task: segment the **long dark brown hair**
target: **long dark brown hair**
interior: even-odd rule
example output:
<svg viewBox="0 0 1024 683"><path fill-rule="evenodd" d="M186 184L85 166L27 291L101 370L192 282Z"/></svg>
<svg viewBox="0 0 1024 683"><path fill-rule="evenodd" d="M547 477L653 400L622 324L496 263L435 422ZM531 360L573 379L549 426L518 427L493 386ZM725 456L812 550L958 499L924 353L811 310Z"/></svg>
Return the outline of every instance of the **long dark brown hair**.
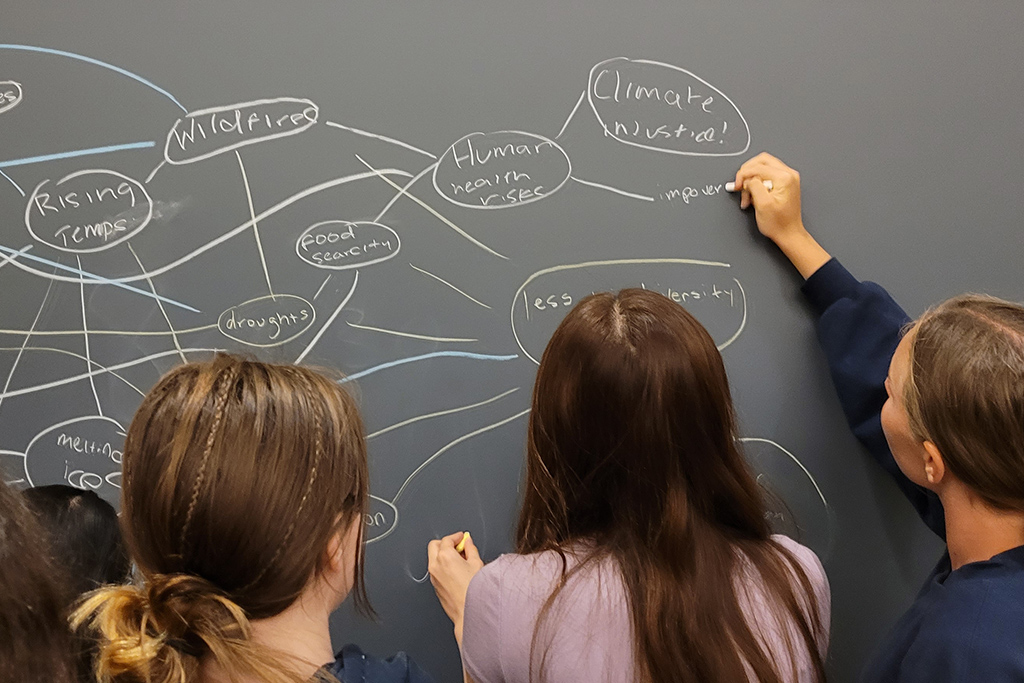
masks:
<svg viewBox="0 0 1024 683"><path fill-rule="evenodd" d="M0 480L0 681L17 681L21 683L72 683L75 675L72 638L66 620L67 596L63 590L61 568L52 560L45 532L23 501Z"/></svg>
<svg viewBox="0 0 1024 683"><path fill-rule="evenodd" d="M250 640L250 621L278 615L293 603L314 576L324 569L329 542L337 534L358 524L354 597L357 607L368 609L363 577L362 520L368 501L368 477L363 427L354 399L336 382L307 368L263 363L220 354L210 362L185 364L169 372L147 395L128 429L123 458L122 518L126 540L144 580L137 586L102 589L84 602L75 615L74 626L89 630L100 642L96 677L115 683L175 683L194 680L202 657L210 655L230 674L272 682L300 680L281 653L266 652Z"/></svg>
<svg viewBox="0 0 1024 683"><path fill-rule="evenodd" d="M826 678L817 645L828 625L821 622L810 581L795 557L772 539L761 492L739 448L732 402L723 361L710 335L693 316L667 298L643 289L627 289L616 294L600 293L582 299L555 331L542 357L534 390L528 431L526 487L517 530L517 552L557 551L562 557L562 577L537 619L531 651L531 672L542 648L537 634L571 575L598 561L611 558L617 565L630 603L637 681L644 683L699 683L754 680L777 683L797 677L778 662L787 660L795 668L801 648L811 655L819 682ZM769 651L745 619L735 581L745 565L751 567L787 628L781 629L788 657ZM565 558L568 551L582 552L582 560L570 569ZM543 680L544 656L536 666Z"/></svg>

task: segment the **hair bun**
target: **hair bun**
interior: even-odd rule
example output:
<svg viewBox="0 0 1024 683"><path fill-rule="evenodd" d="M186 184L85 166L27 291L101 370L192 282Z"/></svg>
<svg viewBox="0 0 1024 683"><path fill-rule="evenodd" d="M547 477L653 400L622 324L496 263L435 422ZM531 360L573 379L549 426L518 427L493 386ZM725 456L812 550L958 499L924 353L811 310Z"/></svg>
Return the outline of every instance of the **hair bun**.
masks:
<svg viewBox="0 0 1024 683"><path fill-rule="evenodd" d="M97 641L96 674L98 680L170 682L192 680L197 669L199 657L211 652L220 659L233 650L244 650L248 648L249 625L244 611L211 583L199 577L185 574L158 575L149 576L143 585L103 587L86 597L72 616L72 628Z"/></svg>
<svg viewBox="0 0 1024 683"><path fill-rule="evenodd" d="M198 657L216 647L215 642L248 638L247 620L242 609L227 597L225 593L203 578L187 574L153 575L147 582L148 616L158 637L163 636L167 645L186 655Z"/></svg>

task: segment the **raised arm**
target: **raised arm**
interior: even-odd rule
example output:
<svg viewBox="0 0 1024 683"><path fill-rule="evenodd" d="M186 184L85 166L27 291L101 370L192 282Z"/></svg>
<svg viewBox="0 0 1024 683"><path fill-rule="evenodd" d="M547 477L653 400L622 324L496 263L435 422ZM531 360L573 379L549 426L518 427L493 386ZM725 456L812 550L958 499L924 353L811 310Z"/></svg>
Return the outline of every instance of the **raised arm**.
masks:
<svg viewBox="0 0 1024 683"><path fill-rule="evenodd" d="M736 175L736 188L742 189L741 208L754 207L759 231L779 247L806 280L802 289L818 316L817 330L820 344L826 355L834 385L851 430L878 463L891 475L931 530L942 537L945 533L943 508L935 494L913 483L901 472L892 455L882 429L880 415L886 399L885 381L890 360L910 318L883 288L873 283L858 281L813 238L804 226L800 205L800 178L798 173L771 155L763 153L744 163ZM765 188L763 180L771 180L772 190Z"/></svg>

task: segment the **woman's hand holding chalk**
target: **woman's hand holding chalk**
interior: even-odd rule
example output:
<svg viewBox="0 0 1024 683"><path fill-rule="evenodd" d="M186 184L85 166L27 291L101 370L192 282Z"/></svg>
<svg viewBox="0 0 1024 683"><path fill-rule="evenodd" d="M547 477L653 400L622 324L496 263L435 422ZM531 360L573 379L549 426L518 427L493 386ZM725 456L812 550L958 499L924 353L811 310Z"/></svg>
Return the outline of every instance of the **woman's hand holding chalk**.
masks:
<svg viewBox="0 0 1024 683"><path fill-rule="evenodd" d="M736 186L735 182L731 181L725 184L725 190L728 192L736 192ZM770 191L773 189L773 182L767 179L762 181L762 183L767 190Z"/></svg>
<svg viewBox="0 0 1024 683"><path fill-rule="evenodd" d="M453 622L456 640L462 646L462 627L466 596L469 584L474 575L483 568L484 564L474 543L468 532L458 532L430 542L427 547L429 576L442 607Z"/></svg>

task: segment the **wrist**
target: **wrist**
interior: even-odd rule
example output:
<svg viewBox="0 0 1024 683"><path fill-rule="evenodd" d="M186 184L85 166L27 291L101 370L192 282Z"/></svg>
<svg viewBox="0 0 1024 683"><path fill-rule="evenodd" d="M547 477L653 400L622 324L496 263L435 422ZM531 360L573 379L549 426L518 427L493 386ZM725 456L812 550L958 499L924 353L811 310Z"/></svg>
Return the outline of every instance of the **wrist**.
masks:
<svg viewBox="0 0 1024 683"><path fill-rule="evenodd" d="M831 255L824 249L804 227L802 223L786 232L784 237L780 237L776 244L798 271L805 280L831 259Z"/></svg>
<svg viewBox="0 0 1024 683"><path fill-rule="evenodd" d="M454 635L458 645L461 649L462 644L463 628L463 620L460 616L457 620L454 620L453 627Z"/></svg>

